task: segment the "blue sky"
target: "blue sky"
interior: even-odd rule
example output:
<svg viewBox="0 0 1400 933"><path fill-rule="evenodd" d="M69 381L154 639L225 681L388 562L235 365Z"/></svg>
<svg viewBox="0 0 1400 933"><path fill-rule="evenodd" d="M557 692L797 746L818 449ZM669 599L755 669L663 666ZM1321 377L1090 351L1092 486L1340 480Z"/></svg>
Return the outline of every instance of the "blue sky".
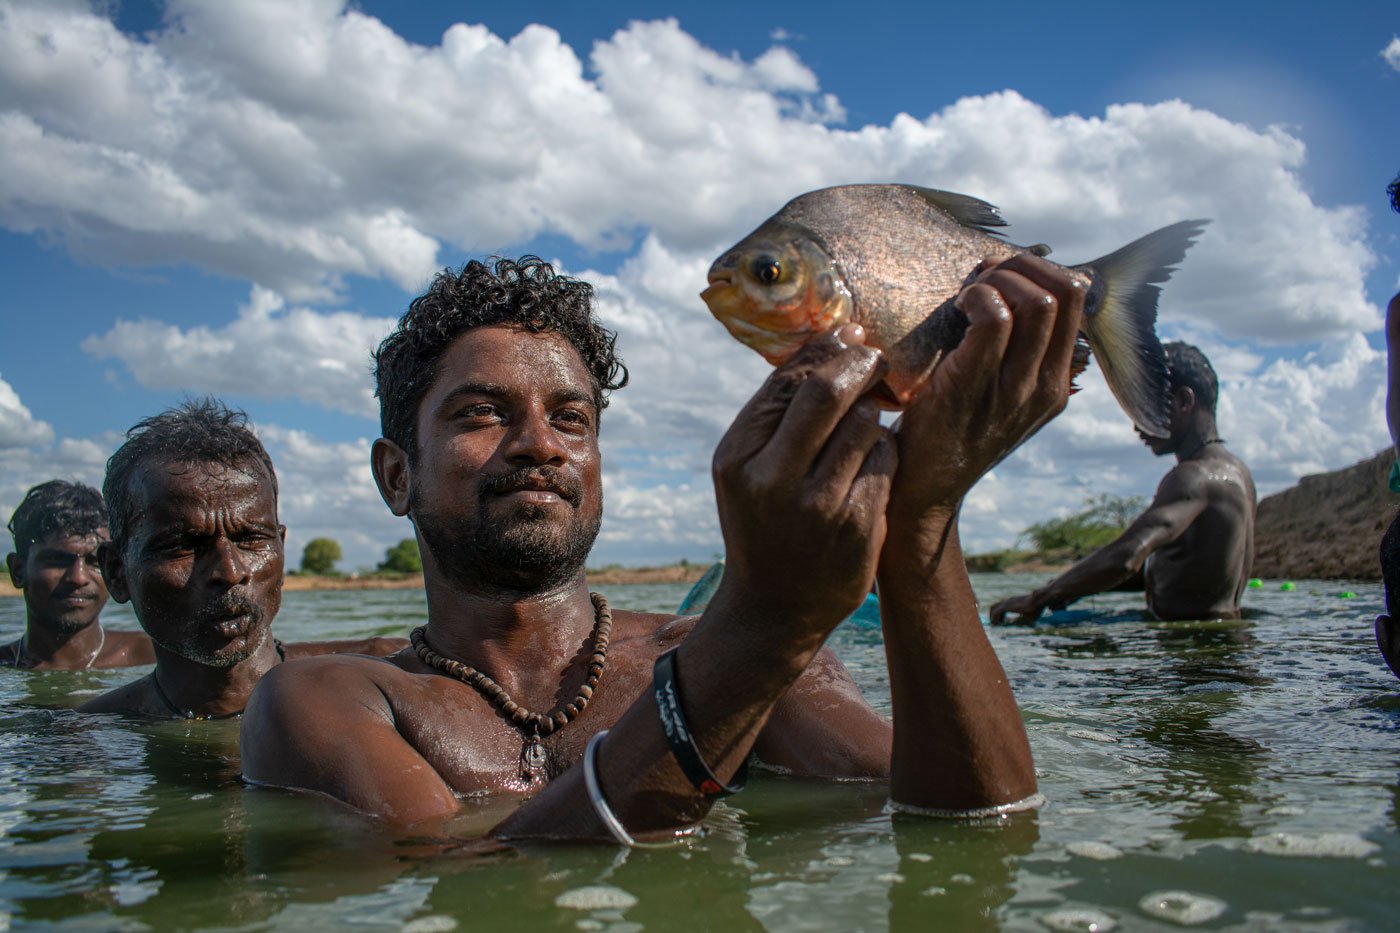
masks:
<svg viewBox="0 0 1400 933"><path fill-rule="evenodd" d="M505 5L303 2L89 4L0 0L0 312L0 517L6 517L28 485L57 474L96 482L122 430L187 394L213 392L249 411L279 464L292 554L318 533L341 539L349 567L371 564L408 527L388 516L369 483L367 445L378 433L367 383L369 349L435 268L488 254L536 252L599 282L600 308L635 376L604 421L608 515L595 563L703 560L720 550L707 462L720 432L766 371L758 358L729 339L696 299L709 259L794 195L825 184L899 180L974 193L1001 205L1019 242L1049 241L1063 260L1088 260L1160 225L1192 215L1216 219L1162 298L1162 334L1200 342L1223 376L1221 430L1251 464L1266 494L1310 472L1344 466L1384 446L1380 310L1400 280L1400 217L1388 211L1382 188L1400 168L1400 18L1392 4L1182 4L1173 12L1116 3L947 8L937 5L787 3L676 5L524 2ZM1143 450L1102 386L1092 380L1065 415L977 487L964 514L964 535L972 549L1009 545L1028 523L1076 508L1090 493L1149 494L1165 465Z"/></svg>

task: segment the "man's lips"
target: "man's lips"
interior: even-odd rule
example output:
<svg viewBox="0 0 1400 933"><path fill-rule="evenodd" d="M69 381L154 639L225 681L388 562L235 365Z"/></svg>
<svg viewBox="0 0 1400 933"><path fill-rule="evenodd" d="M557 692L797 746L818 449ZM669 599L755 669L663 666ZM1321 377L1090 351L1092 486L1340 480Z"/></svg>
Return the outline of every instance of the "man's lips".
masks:
<svg viewBox="0 0 1400 933"><path fill-rule="evenodd" d="M564 481L561 477L549 473L524 472L492 478L483 483L482 492L491 497L533 504L545 504L563 502L576 505L580 497L573 485Z"/></svg>

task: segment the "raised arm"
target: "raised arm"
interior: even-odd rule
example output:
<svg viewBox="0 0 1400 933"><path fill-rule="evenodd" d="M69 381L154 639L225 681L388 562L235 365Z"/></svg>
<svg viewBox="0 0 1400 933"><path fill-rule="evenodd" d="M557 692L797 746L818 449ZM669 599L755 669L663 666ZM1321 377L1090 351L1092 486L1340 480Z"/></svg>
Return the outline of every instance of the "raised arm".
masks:
<svg viewBox="0 0 1400 933"><path fill-rule="evenodd" d="M957 300L970 321L965 337L905 411L898 436L900 464L890 496L888 530L879 566L881 613L894 710L891 802L902 809L953 815L1034 804L1037 790L1031 755L1018 707L1003 670L981 624L959 545L957 521L963 498L976 480L1063 408L1069 392L1071 360L1083 306L1083 289L1065 270L1030 256L1018 256L986 271Z"/></svg>
<svg viewBox="0 0 1400 933"><path fill-rule="evenodd" d="M1182 535L1208 505L1208 501L1190 463L1175 468L1162 483L1152 504L1117 538L1084 558L1063 574L1028 594L999 602L990 609L990 623L996 625L1013 621L1023 624L1031 624L1046 608L1064 606L1080 598L1112 589L1139 572L1152 552Z"/></svg>
<svg viewBox="0 0 1400 933"><path fill-rule="evenodd" d="M841 341L832 336L810 344L795 360L778 369L736 419L716 453L713 472L728 561L724 579L701 619L676 652L682 709L704 762L722 781L730 781L748 755L780 697L806 669L833 628L860 604L870 587L884 531L885 505L895 460L894 442L880 425L875 403L861 397L885 371L879 353L859 345L860 331L852 327ZM712 802L684 776L665 738L656 703L650 691L632 705L598 747L597 778L603 797L630 834L662 831L699 820ZM589 800L584 767L570 769L494 831L507 838L609 838L608 831Z"/></svg>

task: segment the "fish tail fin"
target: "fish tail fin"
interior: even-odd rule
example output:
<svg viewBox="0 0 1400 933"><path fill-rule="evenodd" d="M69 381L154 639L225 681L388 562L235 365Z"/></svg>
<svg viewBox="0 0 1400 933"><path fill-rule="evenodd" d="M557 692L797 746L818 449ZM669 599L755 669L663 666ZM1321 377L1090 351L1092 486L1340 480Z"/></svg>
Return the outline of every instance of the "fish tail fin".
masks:
<svg viewBox="0 0 1400 933"><path fill-rule="evenodd" d="M1169 432L1170 387L1165 353L1155 333L1159 284L1166 281L1209 221L1190 219L1159 229L1097 260L1073 268L1088 274L1093 282L1086 299L1083 328L1113 394L1141 432L1164 438Z"/></svg>

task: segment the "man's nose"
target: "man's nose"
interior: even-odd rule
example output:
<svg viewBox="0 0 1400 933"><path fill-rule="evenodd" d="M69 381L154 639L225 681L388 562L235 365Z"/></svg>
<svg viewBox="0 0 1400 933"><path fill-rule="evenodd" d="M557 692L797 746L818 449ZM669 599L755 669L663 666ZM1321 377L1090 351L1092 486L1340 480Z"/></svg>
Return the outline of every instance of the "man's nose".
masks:
<svg viewBox="0 0 1400 933"><path fill-rule="evenodd" d="M91 582L96 570L90 565L86 556L76 555L70 562L64 573L64 581L75 587L84 586Z"/></svg>
<svg viewBox="0 0 1400 933"><path fill-rule="evenodd" d="M239 547L227 538L219 537L212 545L211 559L212 563L210 576L213 581L230 587L246 582L250 579L250 569L245 556Z"/></svg>
<svg viewBox="0 0 1400 933"><path fill-rule="evenodd" d="M568 449L559 433L550 422L548 415L532 413L528 416L517 419L507 437L505 453L509 460L542 464L551 463L562 463L567 457Z"/></svg>

